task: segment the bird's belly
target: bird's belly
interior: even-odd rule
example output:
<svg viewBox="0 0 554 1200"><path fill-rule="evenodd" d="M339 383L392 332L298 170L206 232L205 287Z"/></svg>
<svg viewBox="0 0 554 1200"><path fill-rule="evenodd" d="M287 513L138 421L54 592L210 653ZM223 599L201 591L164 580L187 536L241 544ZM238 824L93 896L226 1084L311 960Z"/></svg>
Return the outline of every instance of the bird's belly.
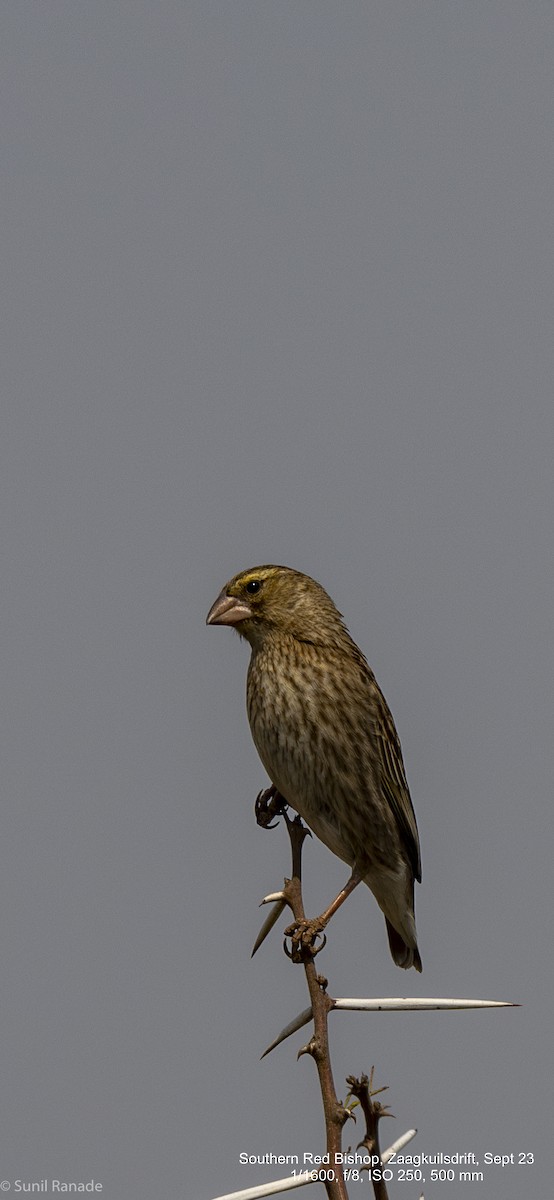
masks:
<svg viewBox="0 0 554 1200"><path fill-rule="evenodd" d="M259 755L273 783L291 806L306 822L315 835L334 853L351 866L356 864L364 875L373 865L398 857L398 837L391 814L382 799L369 737L364 728L353 719L348 695L329 704L327 693L329 689L324 671L305 673L298 682L293 661L278 670L260 654L252 658L248 679L247 704L252 736Z"/></svg>
<svg viewBox="0 0 554 1200"><path fill-rule="evenodd" d="M281 729L278 734L272 729L270 736L253 726L252 732L257 751L264 766L273 783L289 804L306 822L314 834L334 853L345 862L352 866L357 856L341 823L340 811L345 805L338 803L336 794L338 781L334 779L334 787L330 788L329 771L322 757L314 754L313 739L309 734L288 738Z"/></svg>

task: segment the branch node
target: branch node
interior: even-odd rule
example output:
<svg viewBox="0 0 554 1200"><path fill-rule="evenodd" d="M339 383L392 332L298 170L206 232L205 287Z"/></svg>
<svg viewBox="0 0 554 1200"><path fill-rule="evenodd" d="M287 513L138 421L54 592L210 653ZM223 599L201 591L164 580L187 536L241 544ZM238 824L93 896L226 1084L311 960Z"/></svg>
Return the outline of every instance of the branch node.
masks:
<svg viewBox="0 0 554 1200"><path fill-rule="evenodd" d="M303 1055L309 1055L315 1059L317 1058L317 1051L315 1041L313 1038L310 1041L300 1048L297 1054L297 1062Z"/></svg>
<svg viewBox="0 0 554 1200"><path fill-rule="evenodd" d="M369 1153L381 1155L379 1140L379 1121L386 1116L393 1116L381 1102L374 1099L375 1096L389 1089L387 1087L373 1088L374 1068L372 1066L369 1078L364 1073L359 1079L353 1076L348 1076L346 1081L350 1090L349 1094L357 1098L363 1111L366 1123L366 1133L356 1149L365 1148Z"/></svg>

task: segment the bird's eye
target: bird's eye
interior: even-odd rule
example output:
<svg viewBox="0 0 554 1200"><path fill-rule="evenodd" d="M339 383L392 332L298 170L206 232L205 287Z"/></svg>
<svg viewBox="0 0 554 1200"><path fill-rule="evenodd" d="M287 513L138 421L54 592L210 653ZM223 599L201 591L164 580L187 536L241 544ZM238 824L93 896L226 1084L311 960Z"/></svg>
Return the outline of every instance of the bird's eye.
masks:
<svg viewBox="0 0 554 1200"><path fill-rule="evenodd" d="M261 586L261 580L250 580L246 585L246 592L251 595L257 594L260 590Z"/></svg>

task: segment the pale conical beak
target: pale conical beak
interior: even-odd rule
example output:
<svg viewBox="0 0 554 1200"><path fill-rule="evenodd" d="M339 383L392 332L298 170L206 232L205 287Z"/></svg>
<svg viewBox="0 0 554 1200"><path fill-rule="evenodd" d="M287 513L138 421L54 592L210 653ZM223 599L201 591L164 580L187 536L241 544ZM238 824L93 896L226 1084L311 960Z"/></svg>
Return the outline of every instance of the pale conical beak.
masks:
<svg viewBox="0 0 554 1200"><path fill-rule="evenodd" d="M239 598L228 595L223 591L218 597L208 613L206 620L206 624L211 625L235 625L247 618L252 616L252 611L248 604Z"/></svg>

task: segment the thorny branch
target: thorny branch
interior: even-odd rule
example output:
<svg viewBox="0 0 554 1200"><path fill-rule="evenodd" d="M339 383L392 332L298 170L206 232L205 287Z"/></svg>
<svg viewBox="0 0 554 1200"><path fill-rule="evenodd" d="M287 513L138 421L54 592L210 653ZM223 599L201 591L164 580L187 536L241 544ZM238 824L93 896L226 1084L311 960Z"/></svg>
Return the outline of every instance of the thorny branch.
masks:
<svg viewBox="0 0 554 1200"><path fill-rule="evenodd" d="M374 1068L372 1066L369 1079L364 1073L359 1079L353 1076L348 1076L346 1081L350 1089L350 1094L358 1099L366 1120L366 1131L364 1137L359 1145L365 1147L372 1156L381 1156L378 1127L380 1119L384 1116L392 1116L387 1107L373 1098L388 1088L373 1089ZM374 1178L372 1173L372 1178L375 1200L388 1200L388 1194L385 1182L381 1179Z"/></svg>
<svg viewBox="0 0 554 1200"><path fill-rule="evenodd" d="M291 820L286 810L286 803L274 787L258 797L256 805L256 819L263 828L272 827L272 819L283 815L290 836L292 855L292 878L286 881L282 893L283 901L289 905L295 921L285 932L291 943L290 951L285 940L285 951L292 961L303 965L310 997L313 1019L313 1033L308 1043L300 1049L298 1056L309 1054L314 1060L318 1072L326 1127L326 1149L334 1178L322 1179L329 1200L349 1200L341 1162L342 1128L351 1114L339 1100L336 1093L331 1065L328 1030L328 1015L334 1005L327 993L327 980L316 971L315 958L324 945L315 945L318 935L316 927L305 919L301 885L303 843L308 831L298 816ZM379 1154L378 1123L387 1110L372 1098L378 1093L372 1091L373 1067L370 1082L364 1074L359 1081L351 1075L347 1080L351 1095L358 1098L366 1119L366 1134L361 1144L372 1154ZM375 1200L389 1200L386 1186L383 1180L372 1180Z"/></svg>

